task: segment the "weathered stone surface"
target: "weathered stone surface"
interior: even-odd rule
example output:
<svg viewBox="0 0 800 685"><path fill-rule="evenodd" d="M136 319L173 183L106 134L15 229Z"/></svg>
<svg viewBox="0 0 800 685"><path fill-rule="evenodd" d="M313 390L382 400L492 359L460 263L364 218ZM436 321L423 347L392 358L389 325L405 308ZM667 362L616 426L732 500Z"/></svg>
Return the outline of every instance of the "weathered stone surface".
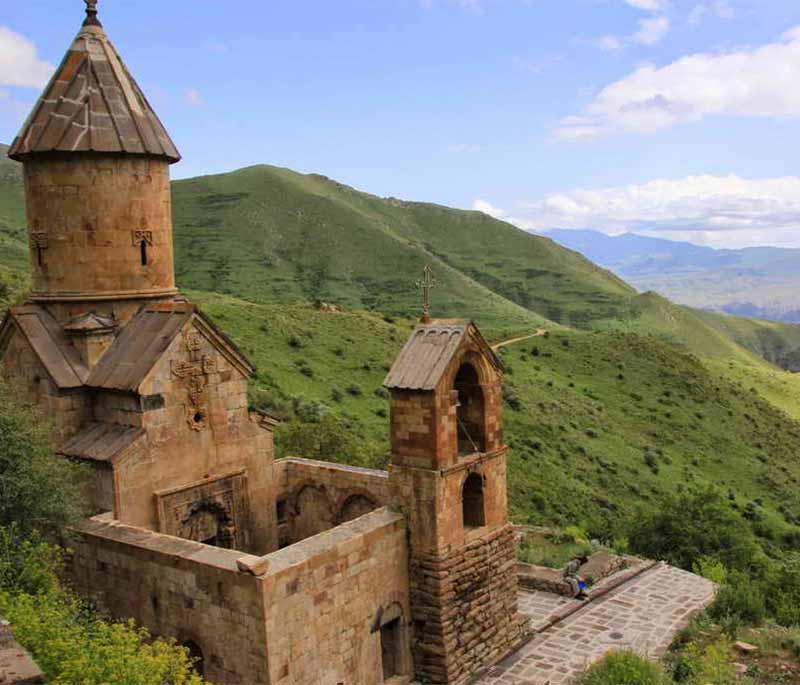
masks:
<svg viewBox="0 0 800 685"><path fill-rule="evenodd" d="M595 601L585 603L542 592L520 592L520 609L529 621L528 629L535 632L543 629L519 651L490 669L478 681L478 685L565 685L572 682L590 665L612 650L631 649L645 656L656 658L663 655L679 630L685 626L691 617L713 601L715 588L711 581L667 565L659 564L634 577ZM558 616L568 616L559 622ZM613 582L613 575L606 582Z"/></svg>

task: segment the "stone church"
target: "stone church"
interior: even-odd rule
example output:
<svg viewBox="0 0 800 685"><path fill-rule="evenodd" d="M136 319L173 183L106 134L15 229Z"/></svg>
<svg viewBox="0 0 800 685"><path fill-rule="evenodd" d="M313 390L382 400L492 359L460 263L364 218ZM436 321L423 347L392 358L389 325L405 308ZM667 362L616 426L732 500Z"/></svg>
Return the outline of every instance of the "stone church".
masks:
<svg viewBox="0 0 800 685"><path fill-rule="evenodd" d="M377 683L461 683L510 652L523 635L517 608L514 543L506 506L506 456L501 417L502 365L472 322L425 319L413 332L384 381L390 393L391 464L386 472L293 458L274 460L271 418L248 410L246 388L254 367L232 340L175 288L169 177L169 166L181 156L104 31L91 0L81 29L8 152L23 165L33 287L26 302L7 312L0 328L0 371L4 379L52 420L59 455L88 464L92 475L86 494L94 515L77 527L72 567L78 589L118 617L132 617L153 632L187 644L208 681L222 684L373 685Z"/></svg>

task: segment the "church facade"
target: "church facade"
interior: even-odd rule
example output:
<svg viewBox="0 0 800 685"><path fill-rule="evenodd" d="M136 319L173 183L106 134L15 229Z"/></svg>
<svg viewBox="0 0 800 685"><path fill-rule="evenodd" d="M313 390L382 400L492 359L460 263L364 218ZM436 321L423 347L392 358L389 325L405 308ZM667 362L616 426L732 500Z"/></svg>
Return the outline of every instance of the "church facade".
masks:
<svg viewBox="0 0 800 685"><path fill-rule="evenodd" d="M0 374L53 423L58 454L88 464L92 475L86 496L95 515L78 526L72 565L76 587L118 617L133 617L152 632L187 644L209 682L325 685L411 682L459 683L509 653L523 635L517 611L514 543L506 506L506 449L502 433L502 365L472 322L426 319L414 331L389 372L391 463L386 472L293 458L275 460L270 417L248 410L247 384L254 367L230 339L175 287L168 166L181 158L176 147L106 35L91 1L87 16L72 45L8 152L24 169L32 286L27 302L7 312L0 327Z"/></svg>

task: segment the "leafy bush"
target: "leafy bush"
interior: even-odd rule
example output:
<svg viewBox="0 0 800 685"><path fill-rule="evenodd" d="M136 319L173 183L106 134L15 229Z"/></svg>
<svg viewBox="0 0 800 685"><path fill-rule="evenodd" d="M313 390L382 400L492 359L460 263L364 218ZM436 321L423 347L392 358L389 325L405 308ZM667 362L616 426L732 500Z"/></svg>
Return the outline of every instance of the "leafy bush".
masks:
<svg viewBox="0 0 800 685"><path fill-rule="evenodd" d="M199 685L204 681L194 673L187 650L164 640L153 640L149 633L129 623L110 623L105 621L74 595L60 586L57 575L62 565L63 553L61 549L43 541L34 533L29 539L21 536L19 527L0 527L0 613L10 620L14 628L15 637L31 652L50 682L56 685L122 683L133 685Z"/></svg>
<svg viewBox="0 0 800 685"><path fill-rule="evenodd" d="M361 396L363 393L362 389L357 385L351 384L347 386L346 391L350 396L356 397Z"/></svg>
<svg viewBox="0 0 800 685"><path fill-rule="evenodd" d="M84 513L82 506L82 489L86 475L86 469L54 455L48 423L42 421L35 408L24 404L4 384L0 383L0 526L7 527L15 524L19 535L27 535L37 530L50 534L75 521Z"/></svg>
<svg viewBox="0 0 800 685"><path fill-rule="evenodd" d="M63 553L61 548L43 541L37 533L33 533L30 538L23 537L17 524L6 527L0 527L0 592L38 594L52 591L57 588L57 574L62 567Z"/></svg>
<svg viewBox="0 0 800 685"><path fill-rule="evenodd" d="M77 683L88 685L101 685L107 683L125 683L131 685L200 685L203 681L193 670L187 649L160 639L152 640L148 631L135 627L134 623L108 623L97 618L74 595L61 591L50 591L34 595L25 593L14 595L0 593L0 608L14 626L15 638L31 652L50 682L55 685Z"/></svg>
<svg viewBox="0 0 800 685"><path fill-rule="evenodd" d="M281 456L292 456L344 463L364 463L365 456L362 443L347 424L333 414L328 413L315 421L294 420L281 425L275 430L276 448Z"/></svg>
<svg viewBox="0 0 800 685"><path fill-rule="evenodd" d="M723 564L717 559L713 557L703 556L694 562L692 569L694 573L710 580L718 585L722 585L726 582L727 576L727 570Z"/></svg>
<svg viewBox="0 0 800 685"><path fill-rule="evenodd" d="M761 624L766 616L766 600L759 583L755 582L745 574L739 571L732 571L728 573L727 581L719 590L715 601L709 610L711 616L730 628L731 633L742 624L751 625Z"/></svg>
<svg viewBox="0 0 800 685"><path fill-rule="evenodd" d="M607 654L603 659L589 668L579 681L580 685L666 685L670 682L660 666L630 651L621 651Z"/></svg>
<svg viewBox="0 0 800 685"><path fill-rule="evenodd" d="M628 534L632 551L656 559L663 559L689 571L700 558L713 556L730 569L759 573L765 568L766 560L764 553L746 522L730 508L729 504L715 488L686 493L679 496L667 496L659 509L633 518Z"/></svg>

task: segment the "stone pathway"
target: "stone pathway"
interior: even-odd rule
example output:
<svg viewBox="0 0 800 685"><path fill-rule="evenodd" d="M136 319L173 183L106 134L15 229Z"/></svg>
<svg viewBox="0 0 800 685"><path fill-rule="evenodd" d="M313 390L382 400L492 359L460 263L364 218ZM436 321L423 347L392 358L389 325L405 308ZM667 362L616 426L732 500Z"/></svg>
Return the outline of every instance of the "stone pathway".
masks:
<svg viewBox="0 0 800 685"><path fill-rule="evenodd" d="M659 564L612 590L606 595L583 605L580 609L533 638L517 652L489 670L477 681L477 685L567 685L589 665L611 650L630 649L656 659L664 654L678 631L687 624L691 616L705 608L713 599L715 586L708 580L664 564ZM542 630L554 615L563 614L576 605L576 601L542 592L521 592L519 605L521 613L528 617L531 631Z"/></svg>

